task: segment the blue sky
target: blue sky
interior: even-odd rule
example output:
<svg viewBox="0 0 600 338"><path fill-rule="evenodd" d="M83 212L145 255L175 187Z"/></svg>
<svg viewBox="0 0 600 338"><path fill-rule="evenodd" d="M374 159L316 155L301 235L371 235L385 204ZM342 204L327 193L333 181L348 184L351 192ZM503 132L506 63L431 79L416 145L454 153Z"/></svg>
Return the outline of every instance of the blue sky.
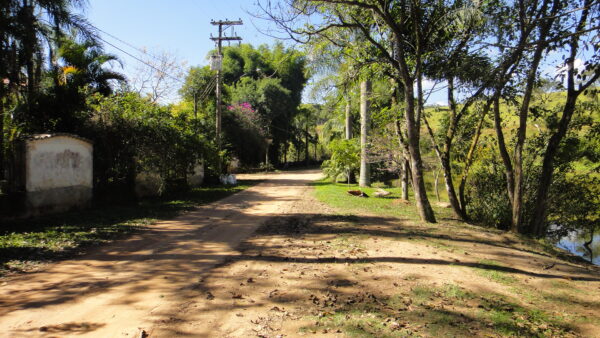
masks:
<svg viewBox="0 0 600 338"><path fill-rule="evenodd" d="M235 27L236 34L243 38L243 42L255 45L275 43L276 39L262 33L274 29L274 25L270 22L252 17L248 12L253 13L258 11L254 0L178 0L174 1L160 0L90 0L83 14L92 24L110 35L100 32L102 38L133 55L144 58L143 54L127 45L123 41L136 47L146 49L152 53L168 52L189 66L204 65L208 64L206 57L209 51L214 48L214 42L209 39L211 34L217 35L216 26L211 25L209 21L228 19L233 20L242 19L244 25ZM117 69L131 78L142 65L139 62L106 43L105 50L120 57L125 69ZM433 95L428 102L433 103L446 101L444 91ZM117 37L120 41L110 36ZM308 97L306 91L304 97Z"/></svg>
<svg viewBox="0 0 600 338"><path fill-rule="evenodd" d="M209 21L228 19L232 20L243 19L244 25L235 27L237 35L243 38L243 42L255 45L274 43L276 39L262 33L274 29L273 23L252 17L248 12L254 13L259 11L255 4L256 0L89 0L89 4L83 14L96 27L134 46L147 49L151 53L158 54L165 52L175 56L187 66L206 65L208 62L206 58L208 52L214 48L214 43L209 39L211 34L216 35L216 26L211 25ZM142 65L134 59L109 45L105 44L106 51L118 55L125 66L120 71L131 77ZM101 33L102 39L130 53L143 58L142 53L108 35ZM431 95L427 104L444 104L448 101L445 91L441 90ZM556 72L556 65L543 65L543 71L550 75ZM425 89L431 88L431 82L427 81L424 84Z"/></svg>
<svg viewBox="0 0 600 338"><path fill-rule="evenodd" d="M257 12L253 0L224 0L218 1L196 0L91 0L82 13L90 23L100 29L100 37L105 40L104 47L107 52L117 55L123 63L123 69L116 65L117 70L132 78L143 64L119 50L119 48L142 59L150 58L131 46L147 50L150 54L159 55L166 52L185 63L185 67L209 64L205 56L216 46L210 38L211 33L217 36L217 26L210 25L211 20L233 20L242 19L244 25L235 27L235 34L243 38L242 42L255 45L275 43L275 39L260 32L269 30L271 26L269 22L252 17L248 12ZM168 101L175 101L176 97L172 96ZM230 29L227 35L232 35Z"/></svg>
<svg viewBox="0 0 600 338"><path fill-rule="evenodd" d="M216 35L216 27L210 24L211 19L217 20L226 18L231 20L241 18L245 25L236 27L236 33L243 38L243 42L253 44L272 43L273 39L260 33L253 23L267 30L269 24L251 17L246 11L254 11L253 1L233 0L210 1L204 0L178 0L174 1L160 0L90 0L84 14L93 25L137 47L144 47L154 51L167 51L186 61L191 65L206 64L205 56L214 47L214 43L209 39L211 33ZM104 39L130 52L135 51L109 36L103 35ZM136 61L124 55L123 60L128 66ZM107 51L122 55L121 53L110 46L106 46Z"/></svg>

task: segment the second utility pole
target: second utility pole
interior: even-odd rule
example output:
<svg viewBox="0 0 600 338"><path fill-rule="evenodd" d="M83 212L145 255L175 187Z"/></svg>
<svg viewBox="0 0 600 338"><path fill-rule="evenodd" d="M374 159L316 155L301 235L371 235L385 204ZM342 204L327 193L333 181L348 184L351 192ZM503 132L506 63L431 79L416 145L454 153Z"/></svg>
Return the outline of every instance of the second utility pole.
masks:
<svg viewBox="0 0 600 338"><path fill-rule="evenodd" d="M243 40L239 37L235 36L228 37L223 35L223 30L229 26L237 25L241 25L243 24L242 20L234 21L222 20L216 21L212 20L211 25L218 25L218 37L211 37L211 40L216 41L217 45L217 55L218 59L216 88L216 98L217 102L216 109L216 121L215 125L216 129L216 141L219 154L219 173L221 173L221 167L220 154L221 150L222 108L222 76L221 71L222 57L222 41L238 41Z"/></svg>

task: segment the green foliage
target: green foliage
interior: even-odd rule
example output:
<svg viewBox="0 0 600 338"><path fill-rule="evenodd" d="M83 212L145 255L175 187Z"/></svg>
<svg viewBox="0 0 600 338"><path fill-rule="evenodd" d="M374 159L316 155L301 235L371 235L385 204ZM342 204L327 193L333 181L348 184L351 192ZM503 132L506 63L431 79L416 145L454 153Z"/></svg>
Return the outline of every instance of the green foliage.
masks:
<svg viewBox="0 0 600 338"><path fill-rule="evenodd" d="M467 211L470 217L475 221L486 226L504 229L507 229L510 224L511 216L511 209L508 198L504 169L498 158L497 154L488 151L473 167L466 190Z"/></svg>
<svg viewBox="0 0 600 338"><path fill-rule="evenodd" d="M357 139L346 140L344 139L333 140L329 145L329 150L331 154L330 159L323 162L322 167L325 174L330 178L336 180L340 175L344 175L348 181L352 173L357 171L360 167L360 145Z"/></svg>
<svg viewBox="0 0 600 338"><path fill-rule="evenodd" d="M265 139L272 139L269 149L269 158L277 165L282 154L287 150L290 143L295 143L302 133L293 126L294 117L300 113L299 109L303 89L308 79L305 68L306 61L304 54L296 50L284 47L280 42L271 47L263 45L256 48L248 44L223 48L222 74L224 85L224 93L223 102L226 107L248 103L256 114L261 125L253 127L240 115L228 110L224 110L223 119L224 138L228 152L240 160L245 167L255 165L264 160L266 148ZM207 67L191 69L180 92L186 101L198 100L199 116L209 124L213 124L214 97L210 87L216 73Z"/></svg>
<svg viewBox="0 0 600 338"><path fill-rule="evenodd" d="M573 174L575 175L559 175L554 181L551 187L548 210L548 227L552 230L552 235L558 238L574 231L587 230L596 230L600 229L600 177L594 176ZM558 227L550 227L552 224L561 226Z"/></svg>
<svg viewBox="0 0 600 338"><path fill-rule="evenodd" d="M95 182L97 190L100 194L116 190L131 194L136 174L143 172L156 172L169 183L175 186L181 184L199 160L204 159L210 167L214 162L215 151L204 137L203 129L198 120L191 119L186 115L173 116L167 108L152 104L146 99L141 97L136 93L126 92L107 97L95 95L90 98L91 117L87 122L83 135L93 139L95 146Z"/></svg>

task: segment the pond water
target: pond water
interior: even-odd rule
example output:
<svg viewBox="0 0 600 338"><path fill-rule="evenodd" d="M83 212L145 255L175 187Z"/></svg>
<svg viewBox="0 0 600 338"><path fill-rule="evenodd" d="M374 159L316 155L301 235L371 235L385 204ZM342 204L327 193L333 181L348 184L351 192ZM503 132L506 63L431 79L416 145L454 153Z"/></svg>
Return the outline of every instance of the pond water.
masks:
<svg viewBox="0 0 600 338"><path fill-rule="evenodd" d="M584 243L589 240L589 232L581 233L583 232L574 232L566 236L555 242L555 245L560 248L568 251L574 254L584 258L590 262L590 254L588 250L584 247ZM600 265L600 234L595 234L591 245L589 246L592 250L592 263L596 265Z"/></svg>

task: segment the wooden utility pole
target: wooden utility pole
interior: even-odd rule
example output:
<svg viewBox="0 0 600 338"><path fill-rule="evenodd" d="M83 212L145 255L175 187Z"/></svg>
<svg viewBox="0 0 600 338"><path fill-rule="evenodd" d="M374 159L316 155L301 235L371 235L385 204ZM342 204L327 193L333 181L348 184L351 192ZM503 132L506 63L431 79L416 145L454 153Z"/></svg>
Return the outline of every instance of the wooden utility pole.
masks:
<svg viewBox="0 0 600 338"><path fill-rule="evenodd" d="M222 51L222 41L241 41L242 38L235 36L224 36L224 30L235 25L242 25L243 23L241 19L236 21L222 20L217 21L211 20L212 25L218 26L218 36L214 37L211 35L210 39L216 42L217 46L217 51L218 65L216 68L217 72L216 91L216 120L215 124L216 130L216 142L219 154L221 150L222 108L222 77L221 73ZM219 171L221 171L220 160L219 162Z"/></svg>

